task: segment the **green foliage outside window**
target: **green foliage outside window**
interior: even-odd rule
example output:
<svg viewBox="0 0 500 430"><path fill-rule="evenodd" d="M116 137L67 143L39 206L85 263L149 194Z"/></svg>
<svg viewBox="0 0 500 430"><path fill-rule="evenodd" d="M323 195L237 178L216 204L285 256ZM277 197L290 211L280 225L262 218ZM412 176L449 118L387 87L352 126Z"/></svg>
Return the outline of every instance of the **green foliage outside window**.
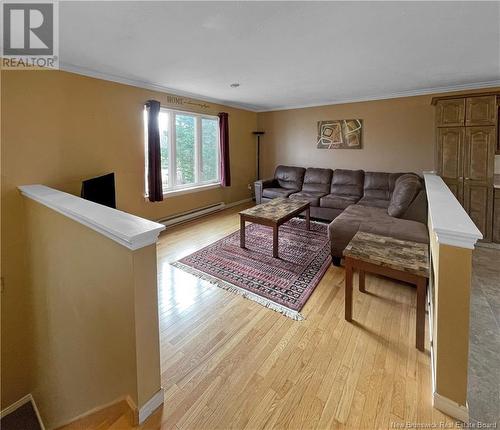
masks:
<svg viewBox="0 0 500 430"><path fill-rule="evenodd" d="M168 133L166 129L160 131L160 152L161 156L162 178L162 182L164 186L168 186L169 182L168 178L169 158L168 137Z"/></svg>
<svg viewBox="0 0 500 430"><path fill-rule="evenodd" d="M195 119L193 116L183 115L175 115L176 139L176 144L177 184L187 184L194 183L195 179L194 169L195 157Z"/></svg>
<svg viewBox="0 0 500 430"><path fill-rule="evenodd" d="M201 177L202 181L216 180L218 173L218 141L218 124L217 120L202 118L202 139L201 170L202 168Z"/></svg>
<svg viewBox="0 0 500 430"><path fill-rule="evenodd" d="M170 142L172 138L169 128L169 116L174 113L161 112L159 117L162 181L164 188L170 188L176 185L183 185L194 184L196 180L195 165L196 128L197 124L196 117L188 114L175 114L175 142ZM197 131L201 134L200 161L198 177L199 182L215 181L218 176L218 119L202 118L199 123L201 130ZM170 147L171 143L175 143L175 185L170 170Z"/></svg>

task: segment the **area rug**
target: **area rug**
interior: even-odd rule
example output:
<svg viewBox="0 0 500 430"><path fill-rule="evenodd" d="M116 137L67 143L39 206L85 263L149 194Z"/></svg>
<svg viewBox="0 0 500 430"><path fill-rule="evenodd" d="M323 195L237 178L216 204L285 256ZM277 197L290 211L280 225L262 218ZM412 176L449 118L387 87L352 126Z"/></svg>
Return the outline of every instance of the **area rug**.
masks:
<svg viewBox="0 0 500 430"><path fill-rule="evenodd" d="M311 221L311 231L305 230L305 221L295 218L279 227L279 258L272 258L272 228L255 224L246 224L246 249L240 248L240 233L237 231L212 244L181 259L173 265L225 289L241 295L296 320L302 320L301 310L331 263L329 242L327 236L327 225Z"/></svg>

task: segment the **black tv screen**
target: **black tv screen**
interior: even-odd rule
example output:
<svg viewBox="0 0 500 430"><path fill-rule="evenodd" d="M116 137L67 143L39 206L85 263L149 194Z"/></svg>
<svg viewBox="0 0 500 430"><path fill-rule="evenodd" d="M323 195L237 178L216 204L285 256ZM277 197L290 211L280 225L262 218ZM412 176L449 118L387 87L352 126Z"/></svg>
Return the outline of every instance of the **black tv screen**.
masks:
<svg viewBox="0 0 500 430"><path fill-rule="evenodd" d="M86 180L82 182L81 197L88 200L113 208L116 208L114 173L110 173L105 175Z"/></svg>

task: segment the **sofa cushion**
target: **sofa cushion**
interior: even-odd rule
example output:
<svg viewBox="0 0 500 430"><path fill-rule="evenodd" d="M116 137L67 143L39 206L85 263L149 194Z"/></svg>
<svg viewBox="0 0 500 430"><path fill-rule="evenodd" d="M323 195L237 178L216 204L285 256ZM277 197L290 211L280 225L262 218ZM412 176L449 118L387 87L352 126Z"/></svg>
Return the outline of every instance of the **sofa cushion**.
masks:
<svg viewBox="0 0 500 430"><path fill-rule="evenodd" d="M297 199L307 201L309 202L311 206L319 207L320 198L324 196L325 194L326 193L318 192L308 192L302 191L290 195L289 197L292 199Z"/></svg>
<svg viewBox="0 0 500 430"><path fill-rule="evenodd" d="M350 196L346 196L333 194L329 194L320 198L320 206L322 207L340 209L344 209L351 205L356 203L358 201L358 197Z"/></svg>
<svg viewBox="0 0 500 430"><path fill-rule="evenodd" d="M422 187L420 178L414 174L405 174L396 179L394 190L388 208L388 214L393 217L401 217L414 199Z"/></svg>
<svg viewBox="0 0 500 430"><path fill-rule="evenodd" d="M296 189L274 188L264 188L262 192L263 197L272 199L280 197L286 197L291 196L289 195L298 191L300 191Z"/></svg>
<svg viewBox="0 0 500 430"><path fill-rule="evenodd" d="M391 217L384 217L383 219L366 222L361 223L359 230L365 232L391 237L402 240L424 243L428 243L429 241L427 226L423 223Z"/></svg>
<svg viewBox="0 0 500 430"><path fill-rule="evenodd" d="M320 206L311 206L310 215L311 217L324 220L330 222L343 212L343 209L329 208L325 207L321 207L321 200L320 202Z"/></svg>
<svg viewBox="0 0 500 430"><path fill-rule="evenodd" d="M364 174L364 170L356 170L336 169L333 174L330 190L330 193L341 196L349 196L356 197L356 201L363 196Z"/></svg>
<svg viewBox="0 0 500 430"><path fill-rule="evenodd" d="M368 206L380 208L387 209L391 201L387 199L375 198L368 197L364 197L358 201L357 204L364 206Z"/></svg>
<svg viewBox="0 0 500 430"><path fill-rule="evenodd" d="M279 186L282 188L296 190L301 190L302 188L305 170L305 169L301 167L281 166L281 165L276 168L275 174L275 178L278 182Z"/></svg>
<svg viewBox="0 0 500 430"><path fill-rule="evenodd" d="M328 228L328 235L330 239L332 256L341 257L344 249L357 231L363 231L393 237L397 239L413 241L423 243L429 243L428 233L426 224L415 221L391 217L387 213L386 209L356 204L350 206L331 222Z"/></svg>
<svg viewBox="0 0 500 430"><path fill-rule="evenodd" d="M332 255L341 257L343 251L349 242L358 230L363 221L372 217L374 212L376 214L377 212L384 213L384 209L365 206L357 205L352 205L347 208L329 224L328 231L328 236L330 240Z"/></svg>
<svg viewBox="0 0 500 430"><path fill-rule="evenodd" d="M313 168L308 168L305 173L303 182L302 191L309 192L317 192L328 193L330 189L332 178L333 171L331 169Z"/></svg>
<svg viewBox="0 0 500 430"><path fill-rule="evenodd" d="M371 172L365 172L364 181L364 185L363 196L371 199L390 200L391 194L394 188L395 182L402 173Z"/></svg>

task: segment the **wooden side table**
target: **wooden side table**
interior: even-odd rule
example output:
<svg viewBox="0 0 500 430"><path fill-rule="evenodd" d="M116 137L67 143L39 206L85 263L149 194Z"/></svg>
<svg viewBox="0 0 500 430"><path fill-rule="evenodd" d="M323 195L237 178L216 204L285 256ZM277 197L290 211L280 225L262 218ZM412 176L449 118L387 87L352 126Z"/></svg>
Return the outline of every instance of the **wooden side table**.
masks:
<svg viewBox="0 0 500 430"><path fill-rule="evenodd" d="M365 293L365 272L374 273L410 283L415 284L417 289L416 338L416 346L419 350L424 351L425 333L425 305L427 285L429 274L429 253L427 244L400 240L389 237L363 232L357 232L344 251L345 265L345 317L346 321L352 321L352 306L353 270L359 270L359 290Z"/></svg>

